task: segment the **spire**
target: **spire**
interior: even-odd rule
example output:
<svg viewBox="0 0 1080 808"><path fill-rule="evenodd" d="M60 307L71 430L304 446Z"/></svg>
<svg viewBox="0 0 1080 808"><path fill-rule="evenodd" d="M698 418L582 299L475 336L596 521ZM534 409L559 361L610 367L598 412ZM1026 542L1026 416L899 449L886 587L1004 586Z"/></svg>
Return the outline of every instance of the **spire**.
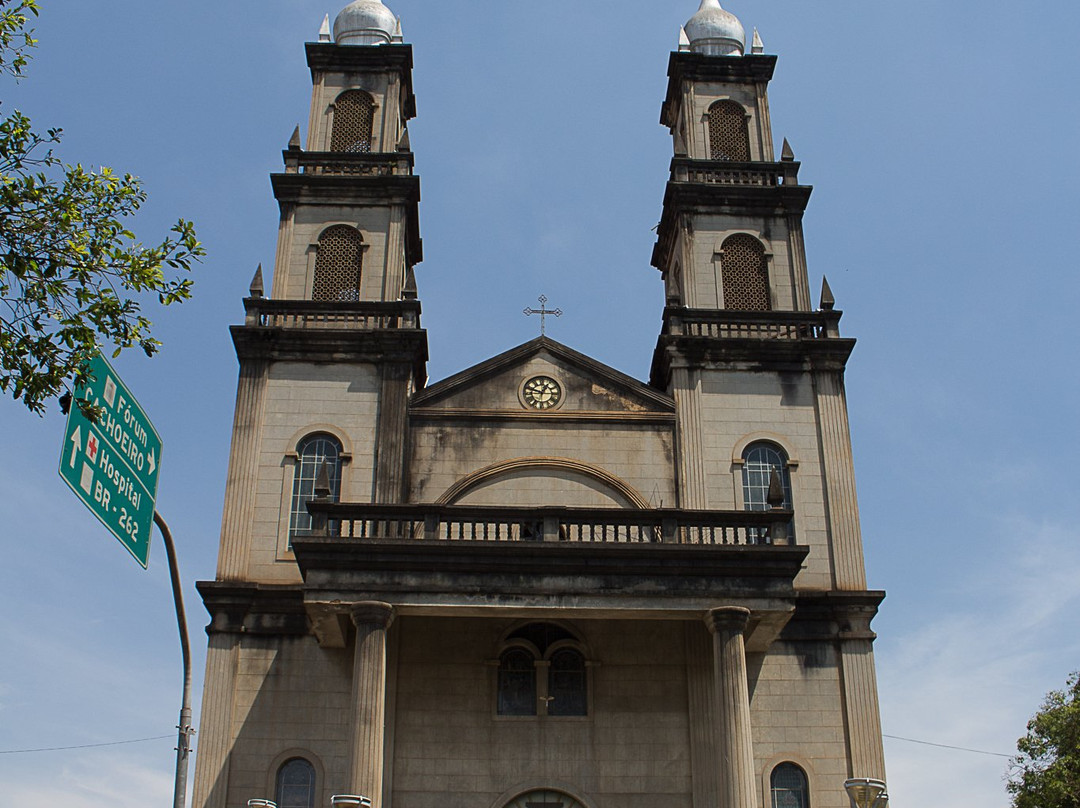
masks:
<svg viewBox="0 0 1080 808"><path fill-rule="evenodd" d="M823 311L832 311L835 306L835 298L825 276L823 277L819 309Z"/></svg>
<svg viewBox="0 0 1080 808"><path fill-rule="evenodd" d="M300 128L298 124L295 128L289 140L287 148L290 150L299 150L301 147Z"/></svg>
<svg viewBox="0 0 1080 808"><path fill-rule="evenodd" d="M261 263L259 263L256 271L249 288L249 298L258 299L264 297L264 284Z"/></svg>
<svg viewBox="0 0 1080 808"><path fill-rule="evenodd" d="M406 126L403 130L402 135L396 147L398 152L411 152L411 143L408 129Z"/></svg>
<svg viewBox="0 0 1080 808"><path fill-rule="evenodd" d="M321 43L328 43L332 41L330 22L328 13L326 14L319 31L318 41Z"/></svg>
<svg viewBox="0 0 1080 808"><path fill-rule="evenodd" d="M417 286L413 267L408 267L406 274L406 278L402 294L402 299L409 300L416 300L418 296Z"/></svg>
<svg viewBox="0 0 1080 808"><path fill-rule="evenodd" d="M759 55L764 53L764 47L762 39L757 29L755 27L754 29L751 52L752 54Z"/></svg>
<svg viewBox="0 0 1080 808"><path fill-rule="evenodd" d="M680 26L679 39L679 43L678 48L679 52L689 52L691 47L689 39L684 26Z"/></svg>
<svg viewBox="0 0 1080 808"><path fill-rule="evenodd" d="M786 162L794 162L795 156L793 151L786 137L783 142L781 157L781 161Z"/></svg>
<svg viewBox="0 0 1080 808"><path fill-rule="evenodd" d="M330 481L328 465L325 460L320 465L314 485L314 490L315 498L321 500L328 500L332 492Z"/></svg>
<svg viewBox="0 0 1080 808"><path fill-rule="evenodd" d="M401 21L400 17L397 18L394 31L391 37L391 44L399 44L403 43L403 35Z"/></svg>

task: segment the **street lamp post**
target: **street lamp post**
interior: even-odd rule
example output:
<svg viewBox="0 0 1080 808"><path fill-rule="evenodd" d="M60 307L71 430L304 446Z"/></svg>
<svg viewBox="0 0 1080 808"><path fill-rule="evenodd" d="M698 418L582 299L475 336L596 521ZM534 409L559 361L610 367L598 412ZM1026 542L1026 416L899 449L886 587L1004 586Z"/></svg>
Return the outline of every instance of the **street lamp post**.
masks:
<svg viewBox="0 0 1080 808"><path fill-rule="evenodd" d="M865 778L855 778L845 781L845 788L855 808L887 808L889 798L887 792L886 783L880 780Z"/></svg>

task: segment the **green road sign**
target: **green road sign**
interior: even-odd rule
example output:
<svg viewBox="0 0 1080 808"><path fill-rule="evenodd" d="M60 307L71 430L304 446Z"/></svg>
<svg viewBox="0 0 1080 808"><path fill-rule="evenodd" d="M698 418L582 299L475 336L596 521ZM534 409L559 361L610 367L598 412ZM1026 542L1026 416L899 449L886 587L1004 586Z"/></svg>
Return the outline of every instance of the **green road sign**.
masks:
<svg viewBox="0 0 1080 808"><path fill-rule="evenodd" d="M92 381L78 391L78 395L103 408L103 413L96 424L87 419L73 402L70 409L62 448L59 473L71 489L145 569L148 564L150 540L155 506L162 441L147 416L123 382L105 359L99 356L89 364Z"/></svg>

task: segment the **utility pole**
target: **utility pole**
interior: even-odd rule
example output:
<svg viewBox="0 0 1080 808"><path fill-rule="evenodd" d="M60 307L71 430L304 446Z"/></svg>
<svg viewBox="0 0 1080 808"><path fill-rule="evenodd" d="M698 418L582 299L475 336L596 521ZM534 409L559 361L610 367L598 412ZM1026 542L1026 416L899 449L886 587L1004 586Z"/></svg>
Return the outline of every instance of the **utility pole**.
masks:
<svg viewBox="0 0 1080 808"><path fill-rule="evenodd" d="M178 726L178 736L173 808L184 808L186 800L187 779L190 750L190 738L195 733L192 727L191 694L192 677L189 639L180 578L175 548L170 529L161 515L155 510L153 517L163 536L167 554L181 645L184 678L183 683L182 703Z"/></svg>

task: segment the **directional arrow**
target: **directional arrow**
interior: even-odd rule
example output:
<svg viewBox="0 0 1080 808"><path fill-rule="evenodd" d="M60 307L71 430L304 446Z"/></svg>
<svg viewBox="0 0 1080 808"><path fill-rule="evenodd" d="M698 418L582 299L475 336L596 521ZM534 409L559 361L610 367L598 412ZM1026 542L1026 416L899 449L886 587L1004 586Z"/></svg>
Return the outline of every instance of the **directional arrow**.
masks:
<svg viewBox="0 0 1080 808"><path fill-rule="evenodd" d="M148 464L150 469L150 473L154 474L156 470L156 462L153 448L151 448L148 454Z"/></svg>
<svg viewBox="0 0 1080 808"><path fill-rule="evenodd" d="M76 462L76 456L79 451L81 451L81 427L76 427L70 439L74 446L72 450L70 461L70 468L74 469Z"/></svg>

